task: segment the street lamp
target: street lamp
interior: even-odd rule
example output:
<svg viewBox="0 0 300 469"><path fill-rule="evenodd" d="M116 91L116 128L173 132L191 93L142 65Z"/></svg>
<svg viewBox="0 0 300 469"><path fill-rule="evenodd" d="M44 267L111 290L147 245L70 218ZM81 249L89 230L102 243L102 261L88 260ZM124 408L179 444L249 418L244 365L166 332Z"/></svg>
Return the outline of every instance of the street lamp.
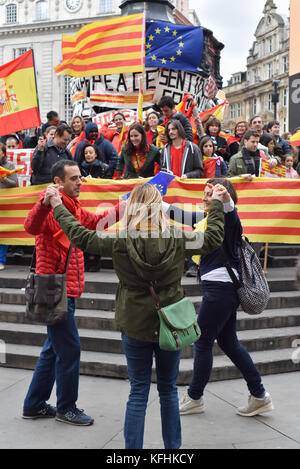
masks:
<svg viewBox="0 0 300 469"><path fill-rule="evenodd" d="M277 120L277 105L279 101L279 95L278 88L280 81L281 80L275 80L272 83L273 88L274 86L274 93L272 93L272 102L274 105L274 120Z"/></svg>

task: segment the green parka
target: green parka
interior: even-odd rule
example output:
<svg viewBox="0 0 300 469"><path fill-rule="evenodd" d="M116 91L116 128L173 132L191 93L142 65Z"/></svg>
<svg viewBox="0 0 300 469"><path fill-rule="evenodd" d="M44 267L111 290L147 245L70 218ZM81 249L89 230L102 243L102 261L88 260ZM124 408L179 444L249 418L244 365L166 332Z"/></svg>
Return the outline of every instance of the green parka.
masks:
<svg viewBox="0 0 300 469"><path fill-rule="evenodd" d="M149 282L153 282L162 307L176 302L183 298L184 294L181 283L184 267L184 261L187 256L212 252L222 245L224 233L224 220L223 205L219 200L214 200L211 205L207 221L207 228L204 234L200 232L184 232L178 228L174 227L162 234L157 232L157 237L151 238L149 233L144 233L139 236L126 236L126 232L121 231L116 235L101 233L84 228L68 211L63 205L56 207L52 213L72 243L79 249L95 254L112 257L114 268L119 279L116 297L115 318L116 328L127 335L141 341L158 342L159 320L148 286Z"/></svg>

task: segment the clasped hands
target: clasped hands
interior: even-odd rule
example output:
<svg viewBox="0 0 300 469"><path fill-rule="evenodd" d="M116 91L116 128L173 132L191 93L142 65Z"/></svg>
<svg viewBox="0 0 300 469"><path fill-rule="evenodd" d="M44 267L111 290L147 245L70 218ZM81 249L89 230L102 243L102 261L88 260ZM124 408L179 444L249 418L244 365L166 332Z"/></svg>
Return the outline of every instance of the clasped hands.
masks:
<svg viewBox="0 0 300 469"><path fill-rule="evenodd" d="M60 192L63 190L63 186L62 186L58 184L52 184L47 187L44 198L43 203L45 206L54 208L57 206L62 204L61 196Z"/></svg>

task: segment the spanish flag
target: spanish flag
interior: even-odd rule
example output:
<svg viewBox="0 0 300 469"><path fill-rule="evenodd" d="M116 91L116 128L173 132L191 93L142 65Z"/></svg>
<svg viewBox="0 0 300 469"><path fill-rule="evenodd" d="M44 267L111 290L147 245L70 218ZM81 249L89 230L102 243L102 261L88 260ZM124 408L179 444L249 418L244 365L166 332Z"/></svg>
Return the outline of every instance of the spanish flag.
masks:
<svg viewBox="0 0 300 469"><path fill-rule="evenodd" d="M297 131L295 134L290 137L290 145L294 147L300 146L300 131Z"/></svg>
<svg viewBox="0 0 300 469"><path fill-rule="evenodd" d="M33 53L30 49L29 51L9 63L0 66L0 135L5 135L30 128L41 126L41 121L39 112L37 92L34 66Z"/></svg>
<svg viewBox="0 0 300 469"><path fill-rule="evenodd" d="M145 49L140 46L143 44L144 26L144 13L112 18L106 20L94 22L86 25L79 30L74 36L63 35L62 40L62 54L63 62L54 68L58 75L69 75L73 77L79 77L125 73L136 72L142 72L143 68Z"/></svg>

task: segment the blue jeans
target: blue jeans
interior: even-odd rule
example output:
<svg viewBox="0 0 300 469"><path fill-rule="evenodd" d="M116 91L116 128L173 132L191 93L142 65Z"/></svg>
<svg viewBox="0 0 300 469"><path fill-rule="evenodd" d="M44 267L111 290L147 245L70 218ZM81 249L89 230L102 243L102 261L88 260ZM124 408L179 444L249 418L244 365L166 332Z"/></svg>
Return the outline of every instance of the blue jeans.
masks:
<svg viewBox="0 0 300 469"><path fill-rule="evenodd" d="M75 406L78 397L79 375L81 346L75 318L75 299L68 297L68 319L64 322L60 324L52 326L47 326L48 336L42 350L26 397L24 403L24 410L39 410L49 400L55 381L56 383L57 405L57 412L62 413Z"/></svg>
<svg viewBox="0 0 300 469"><path fill-rule="evenodd" d="M248 352L240 345L236 332L236 325L237 309L239 305L239 299L235 288L232 283L205 281L202 282L204 293L198 316L198 321L201 331L200 339L194 345L194 364L192 381L187 392L192 399L200 399L209 380L213 364L213 347L215 339L223 351L230 359L240 371L247 383L248 388L251 394L258 398L262 397L265 392L260 376Z"/></svg>
<svg viewBox="0 0 300 469"><path fill-rule="evenodd" d="M4 264L6 264L6 260L8 248L10 246L6 245L0 245L0 264L6 265Z"/></svg>
<svg viewBox="0 0 300 469"><path fill-rule="evenodd" d="M180 352L171 352L160 350L158 343L138 341L122 333L122 341L127 360L128 372L130 378L131 390L127 404L124 429L125 445L125 449L143 449L143 444L145 417L151 381L153 354L154 352L156 363L157 387L160 399L160 405L162 428L162 433L165 449L178 449L181 445L181 428L178 397L176 381L178 375L180 358Z"/></svg>

